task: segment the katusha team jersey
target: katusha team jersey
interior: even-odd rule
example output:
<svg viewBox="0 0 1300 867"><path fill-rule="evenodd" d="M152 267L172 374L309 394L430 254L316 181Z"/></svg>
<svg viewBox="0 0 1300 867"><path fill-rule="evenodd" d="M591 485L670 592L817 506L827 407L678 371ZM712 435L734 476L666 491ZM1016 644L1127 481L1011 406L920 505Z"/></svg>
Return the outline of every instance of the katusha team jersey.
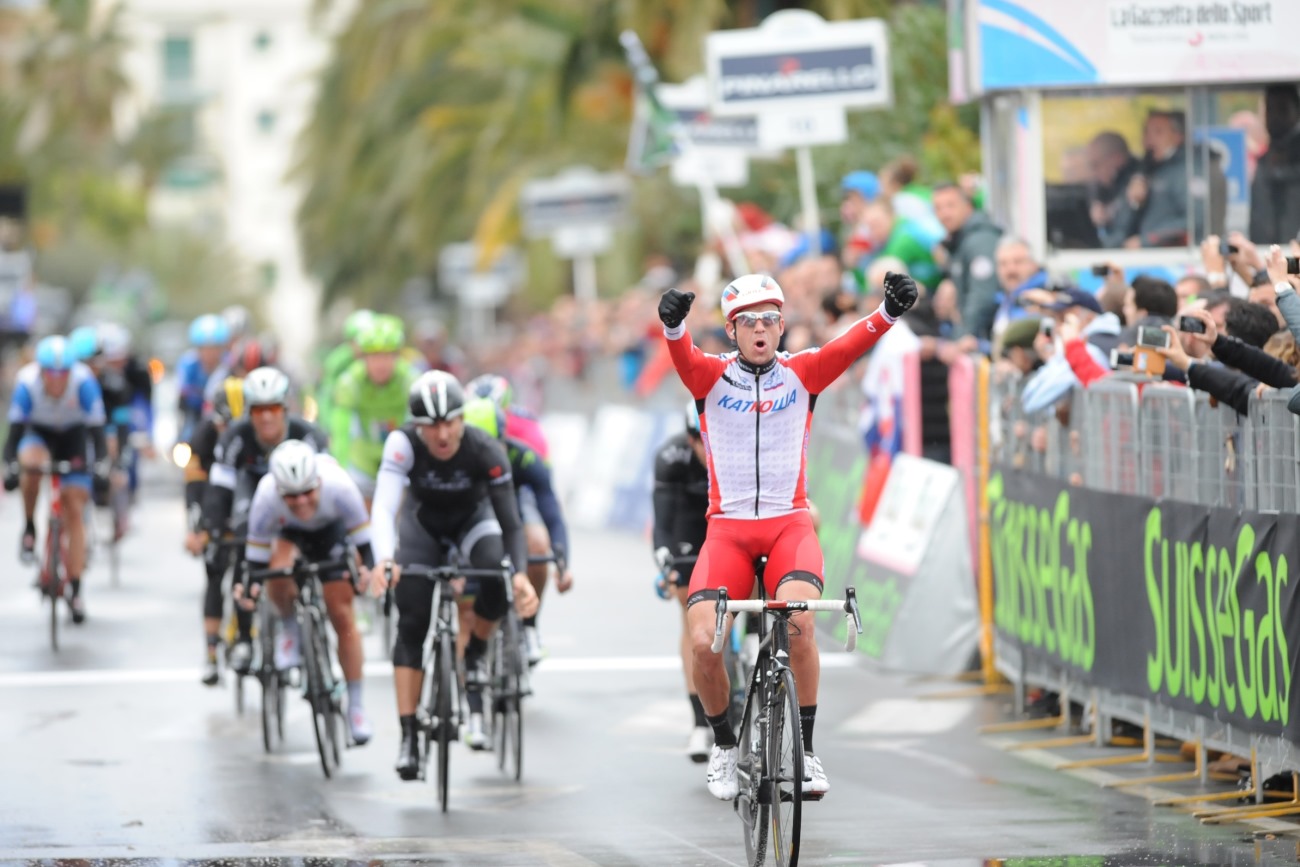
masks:
<svg viewBox="0 0 1300 867"><path fill-rule="evenodd" d="M806 454L812 414L817 396L876 343L894 322L881 308L820 348L809 349L795 354L781 353L761 367L745 361L735 352L711 356L696 347L683 326L665 331L672 360L684 384L698 403L709 468L710 488L709 516L752 520L782 516L808 507L806 488Z"/></svg>

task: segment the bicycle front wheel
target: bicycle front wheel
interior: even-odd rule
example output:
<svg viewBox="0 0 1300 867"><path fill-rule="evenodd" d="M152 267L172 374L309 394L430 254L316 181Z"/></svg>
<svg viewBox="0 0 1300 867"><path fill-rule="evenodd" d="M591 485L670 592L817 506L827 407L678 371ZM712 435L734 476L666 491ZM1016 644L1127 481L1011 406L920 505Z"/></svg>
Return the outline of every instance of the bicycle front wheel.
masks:
<svg viewBox="0 0 1300 867"><path fill-rule="evenodd" d="M437 746L437 785L440 808L445 814L449 807L449 769L450 747L457 728L452 712L455 671L454 650L450 634L442 633L436 646L433 671L435 679L431 711L431 721Z"/></svg>
<svg viewBox="0 0 1300 867"><path fill-rule="evenodd" d="M333 727L334 714L330 687L324 668L329 659L319 652L318 634L323 627L310 612L301 617L301 637L307 680L307 697L311 706L314 732L323 773L326 778L331 778L336 767L335 753L331 731Z"/></svg>
<svg viewBox="0 0 1300 867"><path fill-rule="evenodd" d="M798 861L801 825L802 788L804 773L804 756L797 694L793 674L787 669L781 671L775 683L770 707L768 736L772 834L772 847L776 862L781 867L795 867Z"/></svg>
<svg viewBox="0 0 1300 867"><path fill-rule="evenodd" d="M761 690L756 682L749 690L742 714L738 735L738 754L737 771L738 795L733 805L744 827L747 864L753 867L761 867L765 862L768 838L770 808L767 799L765 778L766 754L763 741L764 716Z"/></svg>
<svg viewBox="0 0 1300 867"><path fill-rule="evenodd" d="M271 754L277 742L283 738L282 684L280 674L274 665L274 616L270 612L269 605L265 603L259 608L260 615L258 619L259 678L262 688L262 723L264 750Z"/></svg>
<svg viewBox="0 0 1300 867"><path fill-rule="evenodd" d="M51 520L47 533L46 570L44 586L47 592L50 605L49 629L51 648L55 652L59 651L58 632L58 602L64 591L64 583L62 574L63 566L61 559L61 526L57 520Z"/></svg>
<svg viewBox="0 0 1300 867"><path fill-rule="evenodd" d="M494 644L493 686L494 692L492 697L493 733L499 769L516 781L522 779L523 735L522 699L524 694L523 673L526 666L521 627L516 614L511 610L501 622Z"/></svg>

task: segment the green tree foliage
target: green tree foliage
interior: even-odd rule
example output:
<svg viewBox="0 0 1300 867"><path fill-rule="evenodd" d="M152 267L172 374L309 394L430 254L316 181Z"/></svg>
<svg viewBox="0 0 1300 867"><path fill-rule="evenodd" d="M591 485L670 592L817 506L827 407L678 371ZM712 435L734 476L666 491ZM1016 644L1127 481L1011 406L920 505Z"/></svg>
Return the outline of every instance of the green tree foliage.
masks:
<svg viewBox="0 0 1300 867"><path fill-rule="evenodd" d="M635 29L668 82L702 72L704 36L718 26L751 26L768 3L713 0L442 0L372 0L359 6L336 39L331 59L323 73L313 115L299 143L295 173L307 190L298 218L308 264L324 283L327 302L347 296L361 303L384 303L412 275L433 273L441 245L473 237L488 249L518 238L517 200L522 184L577 162L607 171L623 164L634 91L617 37L623 28ZM931 174L974 167L979 154L961 130L964 120L947 109L945 14L934 5L878 0L820 0L809 5L832 19L886 15L891 27L895 84L895 108L851 115L852 143L816 153L827 208L838 199L837 178L851 168L876 167L900 153L914 153ZM673 189L666 172L637 184L642 247L678 251L698 235L699 211L694 192ZM756 199L786 217L798 210L792 161L755 167L753 184L738 197Z"/></svg>

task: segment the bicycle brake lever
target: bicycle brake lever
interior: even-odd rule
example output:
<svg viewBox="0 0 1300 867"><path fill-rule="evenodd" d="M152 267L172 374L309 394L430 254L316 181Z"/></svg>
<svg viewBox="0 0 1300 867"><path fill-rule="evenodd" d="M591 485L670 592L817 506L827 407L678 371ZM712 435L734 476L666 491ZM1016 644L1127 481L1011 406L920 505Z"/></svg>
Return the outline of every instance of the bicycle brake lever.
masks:
<svg viewBox="0 0 1300 867"><path fill-rule="evenodd" d="M852 586L846 589L846 599L849 611L854 623L855 634L862 634L863 628L855 590Z"/></svg>
<svg viewBox="0 0 1300 867"><path fill-rule="evenodd" d="M715 603L716 615L716 622L714 638L711 645L712 652L716 654L721 652L724 642L724 633L728 596L726 587L718 589L718 596Z"/></svg>

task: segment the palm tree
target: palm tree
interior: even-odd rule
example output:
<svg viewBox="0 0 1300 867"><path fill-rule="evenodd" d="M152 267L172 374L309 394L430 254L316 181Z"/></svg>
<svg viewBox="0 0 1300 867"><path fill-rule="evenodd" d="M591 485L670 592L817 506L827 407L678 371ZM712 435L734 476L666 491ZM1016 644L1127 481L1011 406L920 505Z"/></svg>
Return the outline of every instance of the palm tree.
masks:
<svg viewBox="0 0 1300 867"><path fill-rule="evenodd" d="M91 0L50 0L45 9L34 15L27 38L21 50L20 70L26 101L26 123L21 140L25 150L43 160L74 164L109 155L113 135L113 113L115 104L127 91L129 86L121 65L128 46L120 26L121 5L102 10Z"/></svg>
<svg viewBox="0 0 1300 867"><path fill-rule="evenodd" d="M608 169L622 163L632 103L632 84L617 38L622 29L631 25L675 78L699 71L702 36L727 14L724 2L636 2L632 0L449 0L436 4L395 0L378 0L361 6L336 41L334 56L323 77L315 111L300 144L299 176L308 186L299 217L306 255L325 283L327 302L345 293L367 300L392 295L411 274L432 272L440 246L472 235L488 249L517 237L516 198L525 181L577 162Z"/></svg>

